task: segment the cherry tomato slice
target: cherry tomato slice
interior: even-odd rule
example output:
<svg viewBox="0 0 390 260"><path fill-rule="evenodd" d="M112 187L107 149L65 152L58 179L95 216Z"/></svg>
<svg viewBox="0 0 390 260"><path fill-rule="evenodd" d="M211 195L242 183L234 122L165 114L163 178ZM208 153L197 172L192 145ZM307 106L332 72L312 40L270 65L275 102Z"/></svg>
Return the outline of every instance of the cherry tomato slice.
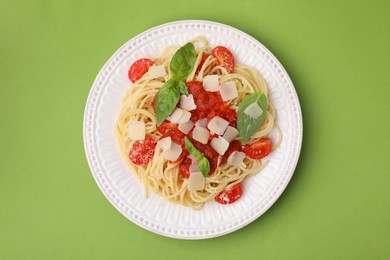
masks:
<svg viewBox="0 0 390 260"><path fill-rule="evenodd" d="M228 73L232 73L234 70L234 58L232 54L226 47L222 46L216 46L212 51L212 55L217 59L218 65L225 67Z"/></svg>
<svg viewBox="0 0 390 260"><path fill-rule="evenodd" d="M146 136L145 140L140 140L135 142L130 150L129 155L130 160L135 164L138 165L142 165L146 164L150 162L154 155L156 144L156 143L150 136Z"/></svg>
<svg viewBox="0 0 390 260"><path fill-rule="evenodd" d="M154 63L152 60L145 58L144 58L136 61L132 64L128 72L128 76L129 78L133 83L142 77L148 70L150 66L154 65Z"/></svg>
<svg viewBox="0 0 390 260"><path fill-rule="evenodd" d="M238 183L229 188L225 188L222 192L215 197L215 199L218 203L223 204L230 204L236 201L241 197L242 193L242 187L240 183Z"/></svg>
<svg viewBox="0 0 390 260"><path fill-rule="evenodd" d="M263 158L269 154L271 152L272 146L271 142L269 138L261 138L258 142L254 143L254 144L243 147L243 150L246 155L253 159L259 159Z"/></svg>

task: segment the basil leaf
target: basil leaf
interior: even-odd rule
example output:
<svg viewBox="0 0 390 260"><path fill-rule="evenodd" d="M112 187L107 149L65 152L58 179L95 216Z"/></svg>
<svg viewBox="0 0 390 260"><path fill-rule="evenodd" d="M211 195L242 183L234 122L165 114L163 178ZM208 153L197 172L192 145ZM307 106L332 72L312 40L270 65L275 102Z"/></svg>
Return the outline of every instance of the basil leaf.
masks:
<svg viewBox="0 0 390 260"><path fill-rule="evenodd" d="M172 79L177 80L186 81L187 78L193 69L196 61L196 53L195 48L193 44L189 42L190 43L188 43L182 47L175 53L170 62L170 70L172 75Z"/></svg>
<svg viewBox="0 0 390 260"><path fill-rule="evenodd" d="M185 147L188 152L197 158L198 162L199 161L204 157L204 154L198 151L192 143L188 138L187 136L184 137L185 141Z"/></svg>
<svg viewBox="0 0 390 260"><path fill-rule="evenodd" d="M210 172L210 165L208 160L204 155L204 154L197 150L195 147L187 137L187 136L184 137L185 141L185 147L189 153L196 157L199 163L199 169L205 177L207 177L209 172Z"/></svg>
<svg viewBox="0 0 390 260"><path fill-rule="evenodd" d="M237 115L237 128L239 132L242 143L245 144L250 138L254 134L255 134L266 118L268 102L267 104L267 98L264 94L260 93L252 93L244 98L240 104L238 108ZM255 119L244 113L245 109L250 105L256 102L264 112L257 119Z"/></svg>
<svg viewBox="0 0 390 260"><path fill-rule="evenodd" d="M184 81L186 80L188 76L192 71L196 61L196 53L194 45L191 43L187 43L176 52L172 59L170 63L170 67L172 78L160 88L157 94L155 105L155 110L157 122L158 126L162 124L172 113L179 101L180 97L180 92L188 96L189 95L187 87Z"/></svg>
<svg viewBox="0 0 390 260"><path fill-rule="evenodd" d="M177 86L178 86L179 91L187 96L189 95L187 86L185 82L181 81L179 81Z"/></svg>
<svg viewBox="0 0 390 260"><path fill-rule="evenodd" d="M171 115L173 111L176 107L178 103L180 98L180 94L177 86L178 82L173 80L170 80L162 86L159 90L157 94L155 105L155 111L156 115L157 123L158 126L162 124L165 120L167 118Z"/></svg>
<svg viewBox="0 0 390 260"><path fill-rule="evenodd" d="M205 157L203 157L200 161L199 159L199 163L198 165L199 169L202 173L204 177L207 177L209 172L210 172L210 165L208 159Z"/></svg>

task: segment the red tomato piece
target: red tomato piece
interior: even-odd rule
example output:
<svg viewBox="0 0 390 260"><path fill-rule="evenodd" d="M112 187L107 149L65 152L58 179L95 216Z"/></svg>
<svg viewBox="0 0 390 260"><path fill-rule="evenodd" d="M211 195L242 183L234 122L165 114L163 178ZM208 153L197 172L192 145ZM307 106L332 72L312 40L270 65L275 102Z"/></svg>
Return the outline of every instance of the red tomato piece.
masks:
<svg viewBox="0 0 390 260"><path fill-rule="evenodd" d="M185 146L184 137L185 135L178 129L178 125L170 122L171 121L166 120L159 126L157 126L157 130L162 134L162 137L160 139L167 137L171 137L172 141L176 143L176 144L180 144L183 148Z"/></svg>
<svg viewBox="0 0 390 260"><path fill-rule="evenodd" d="M218 163L218 159L219 155L209 144L203 144L199 142L192 138L192 132L190 132L187 136L190 140L197 150L204 154L207 159L209 160L210 166L210 170L209 175L212 175L215 171L217 167Z"/></svg>
<svg viewBox="0 0 390 260"><path fill-rule="evenodd" d="M208 110L210 111L208 115L208 123L213 117L218 116L224 119L229 122L229 125L233 127L236 127L237 115L235 110L223 104L218 107L216 107L216 110L212 109Z"/></svg>
<svg viewBox="0 0 390 260"><path fill-rule="evenodd" d="M155 106L157 95L158 94L156 94L153 99L151 105L153 106L154 112L155 110Z"/></svg>
<svg viewBox="0 0 390 260"><path fill-rule="evenodd" d="M261 138L259 141L251 145L244 146L243 150L247 156L248 156L253 159L259 159L263 158L268 155L271 151L272 147L271 140L268 138Z"/></svg>
<svg viewBox="0 0 390 260"><path fill-rule="evenodd" d="M208 116L212 109L219 107L223 104L223 102L219 92L206 92L203 88L202 82L194 81L186 82L189 93L194 96L194 101L197 106L197 108L191 111L191 121L195 122L200 119L205 118Z"/></svg>
<svg viewBox="0 0 390 260"><path fill-rule="evenodd" d="M229 188L225 188L225 190L224 190L215 197L215 199L218 203L223 204L230 204L236 201L241 197L242 193L242 188L240 183L238 183Z"/></svg>
<svg viewBox="0 0 390 260"><path fill-rule="evenodd" d="M182 161L182 162L179 166L179 174L183 176L184 178L188 179L190 175L190 168L189 170L191 163L192 165L192 160L188 158L187 158Z"/></svg>
<svg viewBox="0 0 390 260"><path fill-rule="evenodd" d="M203 148L199 149L205 156L209 161L210 166L210 170L209 175L215 174L214 173L218 166L218 162L219 154L209 145L203 145Z"/></svg>
<svg viewBox="0 0 390 260"><path fill-rule="evenodd" d="M224 155L223 155L221 160L221 164L225 163L231 154L236 151L242 151L242 143L240 141L236 140L231 142L227 150Z"/></svg>
<svg viewBox="0 0 390 260"><path fill-rule="evenodd" d="M198 74L207 58L211 55L209 54L203 53L201 60L196 70L196 74Z"/></svg>
<svg viewBox="0 0 390 260"><path fill-rule="evenodd" d="M177 130L172 136L171 134L172 141L176 143L177 144L181 145L183 149L185 147L185 143L184 136L186 135L179 130Z"/></svg>
<svg viewBox="0 0 390 260"><path fill-rule="evenodd" d="M198 81L188 81L190 82L186 82L186 84L188 88L189 92L195 96L198 96L198 93L203 91L204 91L203 88L202 82Z"/></svg>
<svg viewBox="0 0 390 260"><path fill-rule="evenodd" d="M234 58L230 50L223 46L217 46L212 50L212 54L217 60L218 64L226 69L228 73L232 73L234 70Z"/></svg>
<svg viewBox="0 0 390 260"><path fill-rule="evenodd" d="M170 122L171 121L165 120L161 125L156 127L159 132L164 135L168 135L167 136L174 133L174 132L179 131L178 129L178 125Z"/></svg>
<svg viewBox="0 0 390 260"><path fill-rule="evenodd" d="M140 140L135 142L130 150L129 155L130 160L135 164L138 165L143 165L149 163L152 158L153 158L155 150L156 144L156 143L150 136L146 136L145 140Z"/></svg>
<svg viewBox="0 0 390 260"><path fill-rule="evenodd" d="M150 66L154 65L154 63L152 60L145 58L144 58L136 61L132 64L128 72L128 76L129 78L133 83L142 77L148 70Z"/></svg>

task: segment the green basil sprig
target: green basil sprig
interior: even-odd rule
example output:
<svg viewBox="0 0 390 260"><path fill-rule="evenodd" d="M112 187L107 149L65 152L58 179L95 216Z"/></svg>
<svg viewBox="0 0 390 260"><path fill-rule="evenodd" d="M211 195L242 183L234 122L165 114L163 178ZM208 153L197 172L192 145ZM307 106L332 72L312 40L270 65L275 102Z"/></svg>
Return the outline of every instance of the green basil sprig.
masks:
<svg viewBox="0 0 390 260"><path fill-rule="evenodd" d="M193 44L189 42L178 50L172 58L171 62L170 63L170 69L172 76L172 78L177 80L184 81L185 81L192 70L196 61L196 53L195 48Z"/></svg>
<svg viewBox="0 0 390 260"><path fill-rule="evenodd" d="M184 137L185 141L185 147L188 152L194 156L195 156L199 163L198 164L199 169L202 173L204 177L207 177L209 172L210 172L210 164L208 160L203 153L202 153L195 148L195 147L187 137L187 136Z"/></svg>
<svg viewBox="0 0 390 260"><path fill-rule="evenodd" d="M267 98L264 94L260 93L252 93L244 98L240 104L238 108L237 115L237 127L243 144L246 144L252 135L255 134L264 121L266 117L268 103ZM263 111L263 114L256 119L255 119L244 113L246 108L253 103L257 103Z"/></svg>
<svg viewBox="0 0 390 260"><path fill-rule="evenodd" d="M164 121L165 119L171 115L177 104L180 98L180 93L177 89L177 82L173 80L168 80L159 90L157 94L155 105L155 109L157 120L157 125L161 125Z"/></svg>
<svg viewBox="0 0 390 260"><path fill-rule="evenodd" d="M188 43L180 48L178 50L173 56L169 66L171 72L172 78L165 83L159 90L157 94L155 106L156 117L157 121L157 125L161 125L167 117L169 117L177 105L179 101L180 97L180 92L188 96L188 90L185 81L193 69L196 61L196 53L194 45L192 43Z"/></svg>

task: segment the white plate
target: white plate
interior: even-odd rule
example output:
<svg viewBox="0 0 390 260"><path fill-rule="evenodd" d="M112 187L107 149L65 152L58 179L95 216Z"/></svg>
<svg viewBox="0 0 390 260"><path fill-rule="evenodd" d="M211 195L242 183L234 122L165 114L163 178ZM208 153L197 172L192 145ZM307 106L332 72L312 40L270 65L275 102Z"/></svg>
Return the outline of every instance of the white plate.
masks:
<svg viewBox="0 0 390 260"><path fill-rule="evenodd" d="M110 202L127 218L144 229L169 237L184 239L202 239L220 236L238 230L258 218L274 203L284 190L292 176L298 160L302 141L302 119L299 101L292 83L287 73L271 52L255 39L243 32L229 26L209 21L188 20L170 23L155 27L140 34L127 42L106 62L94 82L88 97L84 117L84 144L87 158L93 175L99 187ZM120 107L120 98L131 85L127 77L128 69L133 62L142 57L154 58L159 55L164 47L170 45L182 45L192 38L201 35L206 36L211 46L224 45L231 50L237 62L255 67L263 75L269 86L269 96L277 111L277 121L283 132L283 141L280 147L268 156L269 164L257 175L244 181L244 192L240 200L230 205L221 205L215 202L207 203L201 211L195 211L189 208L168 202L158 195L150 194L149 198L144 198L142 185L127 167L120 155L113 132L114 126Z"/></svg>

